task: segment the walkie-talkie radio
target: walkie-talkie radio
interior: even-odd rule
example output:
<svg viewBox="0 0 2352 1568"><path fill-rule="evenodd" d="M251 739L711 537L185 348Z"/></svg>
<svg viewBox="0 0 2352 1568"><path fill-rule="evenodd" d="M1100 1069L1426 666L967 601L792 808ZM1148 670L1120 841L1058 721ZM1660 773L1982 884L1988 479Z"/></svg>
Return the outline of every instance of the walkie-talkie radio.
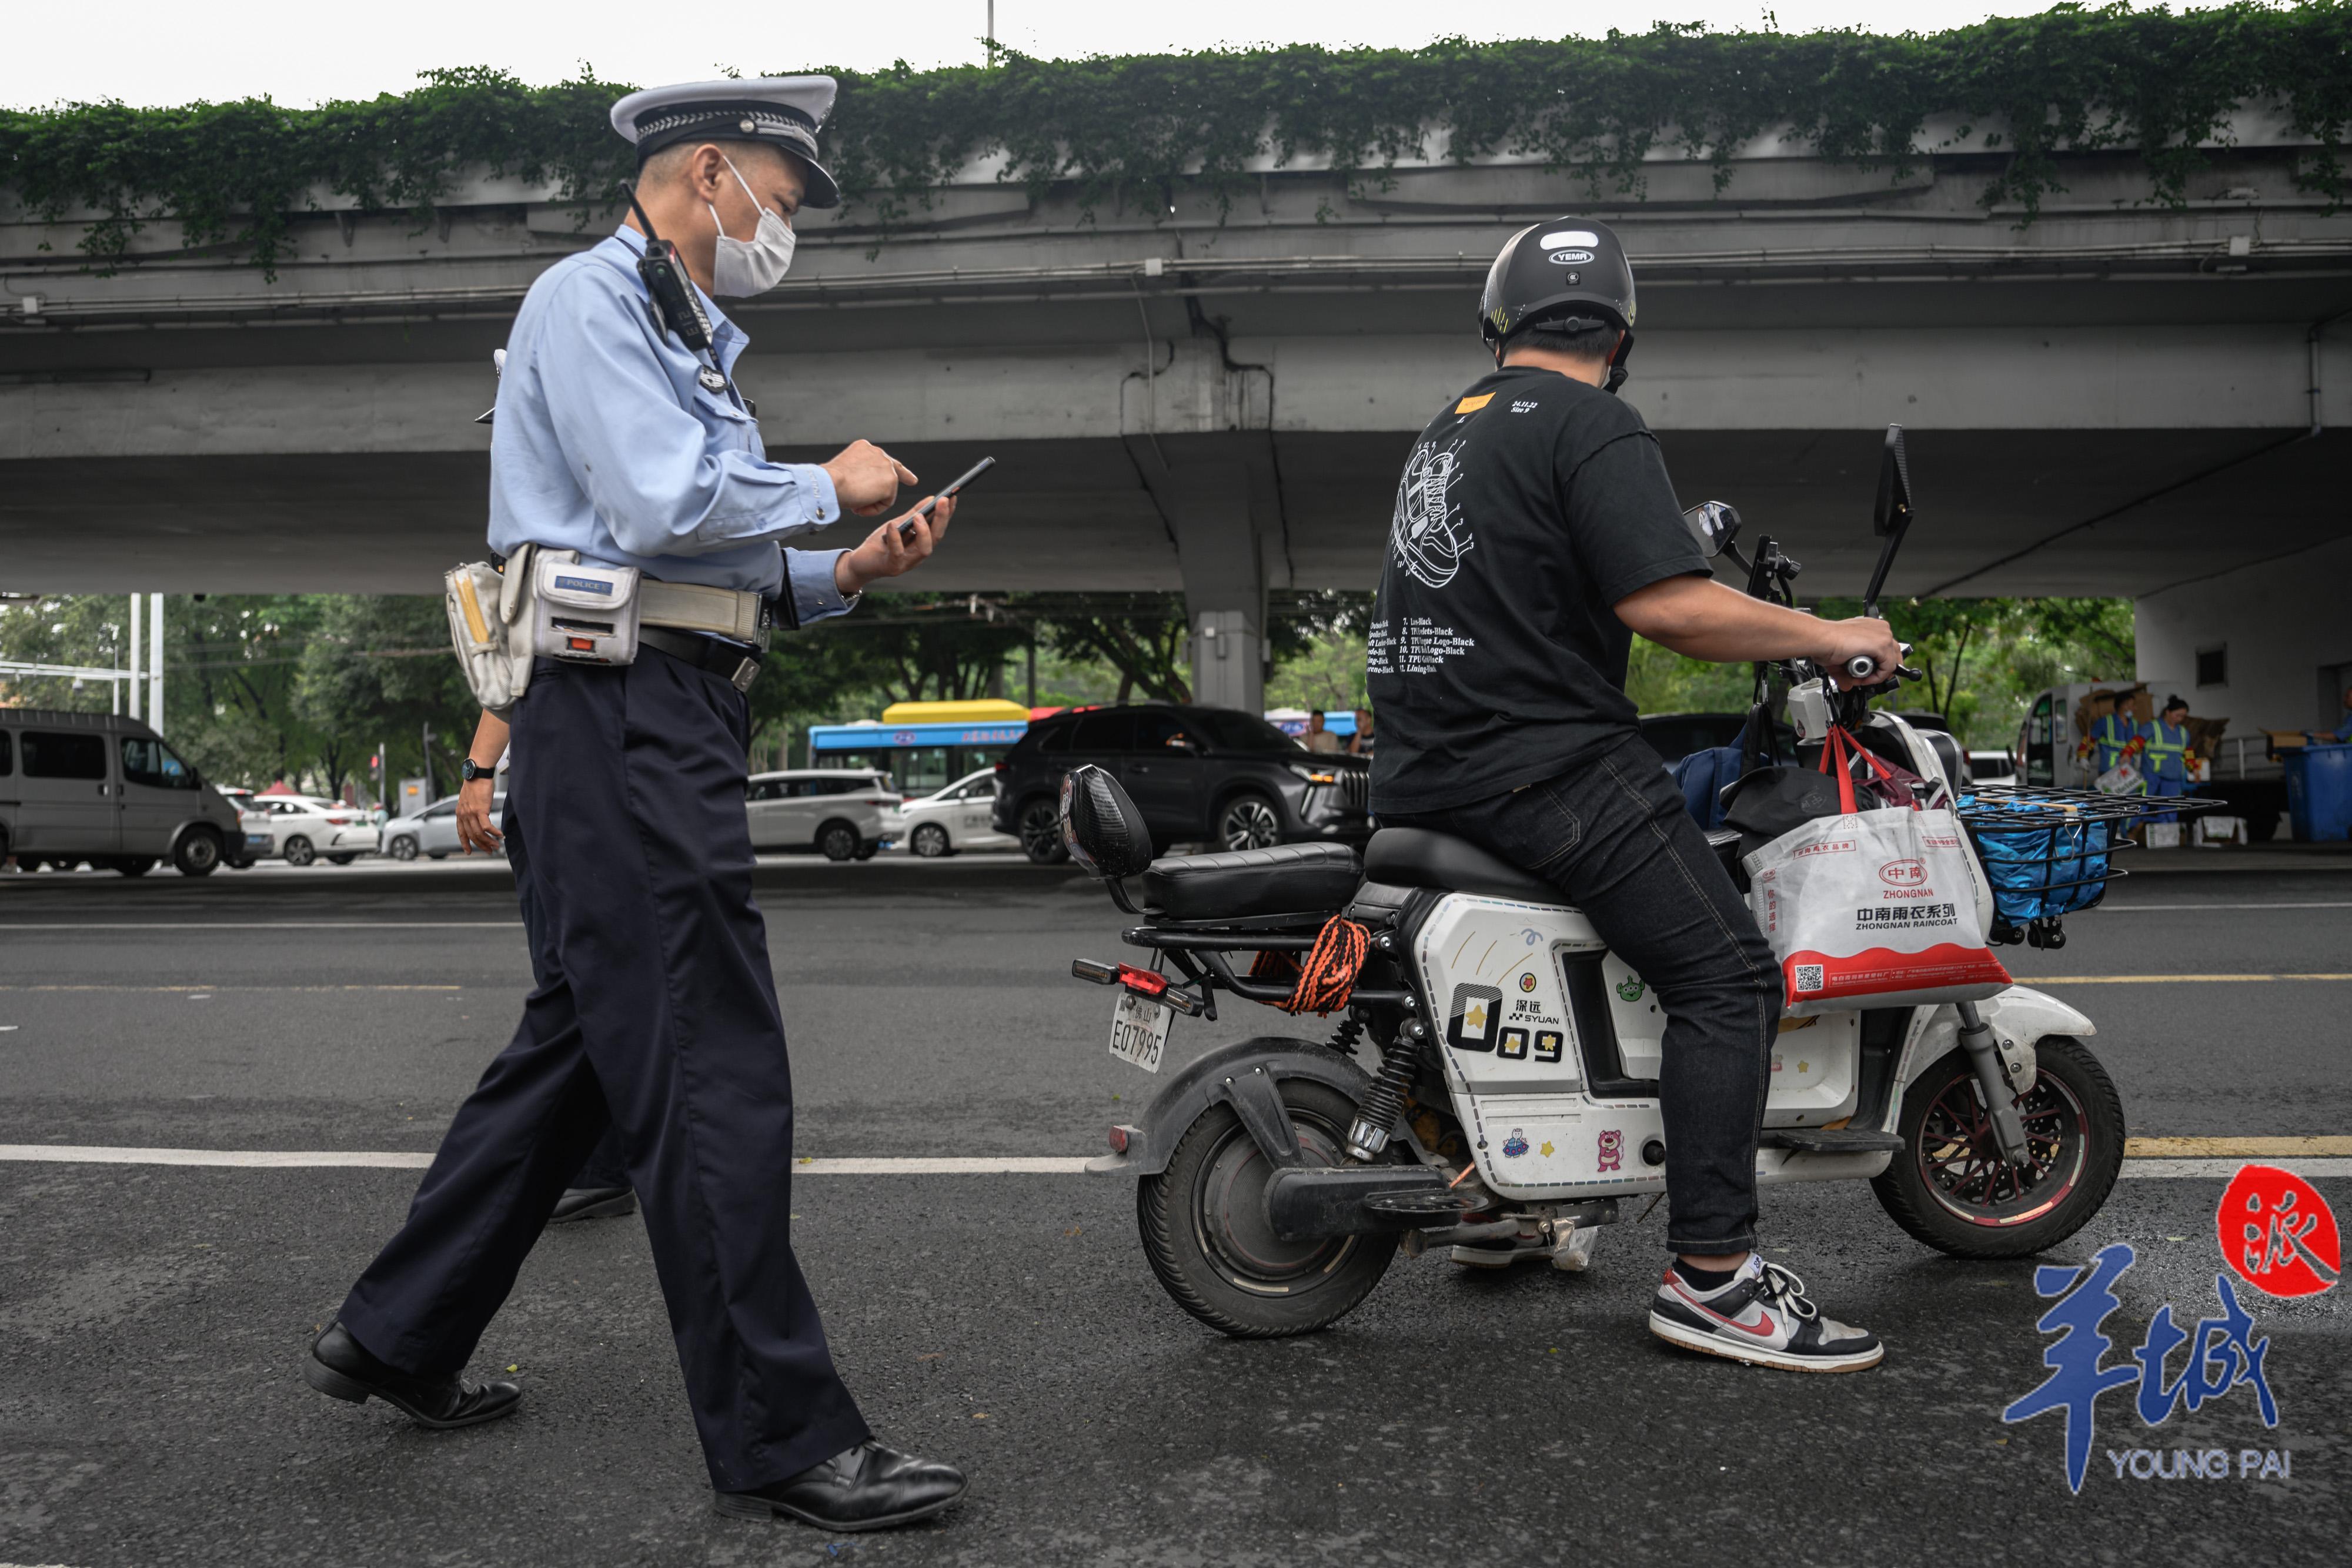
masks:
<svg viewBox="0 0 2352 1568"><path fill-rule="evenodd" d="M646 238L646 247L635 267L650 295L649 307L658 329L674 332L688 350L704 361L697 376L703 388L717 396L729 391L729 380L717 366L711 353L712 336L709 322L672 244L658 237L631 183L622 184Z"/></svg>

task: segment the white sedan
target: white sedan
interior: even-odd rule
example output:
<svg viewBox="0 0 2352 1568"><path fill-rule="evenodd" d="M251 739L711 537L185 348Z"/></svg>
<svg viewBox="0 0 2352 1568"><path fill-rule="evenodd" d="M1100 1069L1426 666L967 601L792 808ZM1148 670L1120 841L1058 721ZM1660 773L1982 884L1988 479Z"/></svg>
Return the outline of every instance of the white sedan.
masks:
<svg viewBox="0 0 2352 1568"><path fill-rule="evenodd" d="M281 858L293 866L307 866L322 856L332 863L342 866L378 848L379 830L363 809L320 798L260 795L252 798L239 813L247 836L245 854L251 859Z"/></svg>
<svg viewBox="0 0 2352 1568"><path fill-rule="evenodd" d="M1018 839L995 831L991 821L997 788L996 773L992 768L978 770L930 795L907 801L902 810L907 825L905 841L912 853L927 858L939 858L964 850L1018 849Z"/></svg>

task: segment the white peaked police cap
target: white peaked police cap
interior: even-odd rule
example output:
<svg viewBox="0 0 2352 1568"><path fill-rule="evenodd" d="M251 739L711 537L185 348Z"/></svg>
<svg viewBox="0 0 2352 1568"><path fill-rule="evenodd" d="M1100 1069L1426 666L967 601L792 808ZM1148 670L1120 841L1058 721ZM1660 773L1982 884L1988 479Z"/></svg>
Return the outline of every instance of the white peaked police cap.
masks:
<svg viewBox="0 0 2352 1568"><path fill-rule="evenodd" d="M840 204L838 183L819 161L816 132L835 101L836 82L825 75L768 78L728 78L650 89L629 94L613 106L610 117L614 130L635 145L639 163L666 147L688 140L772 141L793 152L809 169L804 206L828 209Z"/></svg>

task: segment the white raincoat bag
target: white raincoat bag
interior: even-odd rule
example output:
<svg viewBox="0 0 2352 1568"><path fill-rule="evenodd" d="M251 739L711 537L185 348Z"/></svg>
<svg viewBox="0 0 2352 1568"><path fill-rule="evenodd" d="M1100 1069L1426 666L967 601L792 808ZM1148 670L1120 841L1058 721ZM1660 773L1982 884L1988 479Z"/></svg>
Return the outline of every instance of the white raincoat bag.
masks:
<svg viewBox="0 0 2352 1568"><path fill-rule="evenodd" d="M1859 810L1850 772L1850 757L1869 755L1833 730L1823 760L1834 758L1840 780L1842 814L1812 820L1746 857L1752 909L1781 967L1787 1012L1798 1016L1857 1008L1931 1005L1983 999L2010 986L2011 978L1985 941L1979 896L1980 883L1962 827L1948 808L1905 806Z"/></svg>

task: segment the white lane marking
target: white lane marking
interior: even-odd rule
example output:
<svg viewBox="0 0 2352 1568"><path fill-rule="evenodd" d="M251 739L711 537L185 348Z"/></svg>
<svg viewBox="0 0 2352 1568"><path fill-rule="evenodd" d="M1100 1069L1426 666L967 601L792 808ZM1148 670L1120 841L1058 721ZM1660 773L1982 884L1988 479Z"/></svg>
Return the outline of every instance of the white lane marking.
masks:
<svg viewBox="0 0 2352 1568"><path fill-rule="evenodd" d="M433 1158L432 1154L383 1151L248 1151L104 1146L0 1145L0 1161L175 1166L184 1166L284 1167L344 1166L368 1168L425 1168Z"/></svg>
<svg viewBox="0 0 2352 1568"><path fill-rule="evenodd" d="M337 1167L422 1169L431 1165L431 1153L392 1151L253 1151L49 1145L0 1145L0 1161L262 1168ZM797 1160L789 1167L796 1175L1056 1175L1083 1173L1088 1162L1086 1157L987 1156L947 1156L943 1157L818 1157Z"/></svg>
<svg viewBox="0 0 2352 1568"><path fill-rule="evenodd" d="M795 1161L791 1168L794 1174L845 1175L963 1175L1003 1174L1043 1175L1084 1174L1089 1162L1087 1157L979 1156L944 1157L814 1157Z"/></svg>
<svg viewBox="0 0 2352 1568"><path fill-rule="evenodd" d="M2352 1157L2286 1158L2169 1158L2126 1159L2121 1175L2126 1177L2161 1178L2231 1178L2246 1164L2260 1164L2288 1171L2305 1178L2352 1176Z"/></svg>
<svg viewBox="0 0 2352 1568"><path fill-rule="evenodd" d="M2352 901L2344 902L2192 903L2170 904L2101 904L2097 907L2100 912L2185 912L2216 910L2240 911L2271 909L2352 909Z"/></svg>
<svg viewBox="0 0 2352 1568"><path fill-rule="evenodd" d="M422 1169L430 1165L430 1153L383 1151L238 1151L49 1145L0 1145L0 1161L268 1168L334 1167ZM1090 1160L1082 1156L909 1156L906 1157L814 1157L794 1161L790 1169L797 1175L889 1176L919 1175L1070 1175L1085 1173ZM2124 1178L2229 1178L2248 1160L2237 1158L2133 1158L2123 1161ZM2259 1160L2308 1178L2352 1176L2352 1156Z"/></svg>
<svg viewBox="0 0 2352 1568"><path fill-rule="evenodd" d="M520 929L521 921L357 921L326 922L297 921L233 922L205 921L201 922L13 923L0 924L0 930L17 931L183 930L458 929Z"/></svg>

